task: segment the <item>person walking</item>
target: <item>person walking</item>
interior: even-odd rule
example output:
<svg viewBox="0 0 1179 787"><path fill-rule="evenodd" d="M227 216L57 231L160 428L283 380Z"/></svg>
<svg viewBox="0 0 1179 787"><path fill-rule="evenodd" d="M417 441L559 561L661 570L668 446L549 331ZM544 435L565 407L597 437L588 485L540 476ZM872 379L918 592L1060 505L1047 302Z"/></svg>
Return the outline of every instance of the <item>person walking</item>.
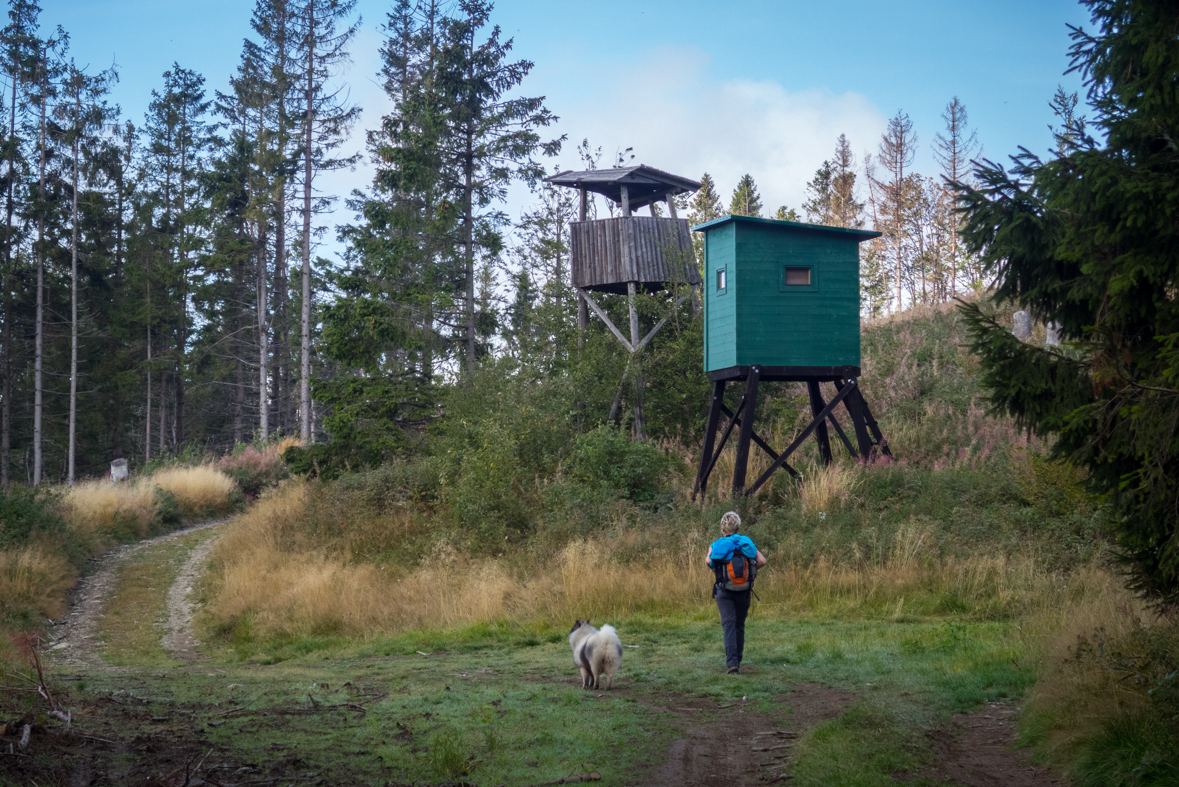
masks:
<svg viewBox="0 0 1179 787"><path fill-rule="evenodd" d="M745 624L751 601L753 583L757 570L766 565L767 560L749 537L739 534L741 519L736 512L730 511L723 515L720 522L721 538L711 544L708 551L708 563L716 577L713 594L721 617L728 674L738 674L743 655Z"/></svg>

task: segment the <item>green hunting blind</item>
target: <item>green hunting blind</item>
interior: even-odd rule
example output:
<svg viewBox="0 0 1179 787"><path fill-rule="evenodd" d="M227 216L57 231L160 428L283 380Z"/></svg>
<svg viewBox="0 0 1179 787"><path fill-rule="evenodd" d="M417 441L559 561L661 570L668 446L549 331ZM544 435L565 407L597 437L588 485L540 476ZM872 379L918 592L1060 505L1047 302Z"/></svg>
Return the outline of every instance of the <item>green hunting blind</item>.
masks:
<svg viewBox="0 0 1179 787"><path fill-rule="evenodd" d="M798 475L786 460L812 433L816 436L821 461L829 464L832 458L828 431L829 423L852 456L864 462L890 452L858 387L860 372L860 338L859 243L881 235L876 232L730 215L692 228L704 234L704 368L712 384L712 399L705 427L704 445L695 488L701 493L734 428L739 427L733 483L734 494L756 492L778 468ZM811 403L813 420L781 455L777 453L754 431L759 383L763 381L806 382ZM773 463L746 491L746 473L751 442L767 453ZM745 382L744 395L733 411L723 403L727 383ZM854 446L834 414L841 403L847 409L854 431ZM823 384L834 384L835 392L829 401L824 399ZM717 444L717 433L722 417L727 420Z"/></svg>

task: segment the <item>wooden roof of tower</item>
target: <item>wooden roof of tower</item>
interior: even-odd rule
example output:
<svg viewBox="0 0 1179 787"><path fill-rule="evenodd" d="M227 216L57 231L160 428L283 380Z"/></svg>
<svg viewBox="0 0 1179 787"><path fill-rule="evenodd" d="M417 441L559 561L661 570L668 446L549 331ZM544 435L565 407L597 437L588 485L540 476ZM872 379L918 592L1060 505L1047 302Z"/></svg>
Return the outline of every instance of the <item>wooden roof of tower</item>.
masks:
<svg viewBox="0 0 1179 787"><path fill-rule="evenodd" d="M631 167L577 171L565 171L544 179L550 184L577 188L602 195L617 203L622 204L621 190L623 186L627 187L629 207L634 210L678 194L696 192L702 183L644 165Z"/></svg>

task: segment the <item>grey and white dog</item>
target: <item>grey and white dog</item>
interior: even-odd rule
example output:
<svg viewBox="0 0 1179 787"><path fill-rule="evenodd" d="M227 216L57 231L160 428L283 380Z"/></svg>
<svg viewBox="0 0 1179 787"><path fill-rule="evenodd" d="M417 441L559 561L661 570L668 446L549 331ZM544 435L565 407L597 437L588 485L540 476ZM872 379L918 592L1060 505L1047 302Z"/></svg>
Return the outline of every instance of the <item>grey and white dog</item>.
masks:
<svg viewBox="0 0 1179 787"><path fill-rule="evenodd" d="M575 665L580 669L584 689L612 689L613 680L621 666L623 649L614 627L605 624L600 630L591 625L589 619L583 621L577 620L570 631L569 640L573 653Z"/></svg>

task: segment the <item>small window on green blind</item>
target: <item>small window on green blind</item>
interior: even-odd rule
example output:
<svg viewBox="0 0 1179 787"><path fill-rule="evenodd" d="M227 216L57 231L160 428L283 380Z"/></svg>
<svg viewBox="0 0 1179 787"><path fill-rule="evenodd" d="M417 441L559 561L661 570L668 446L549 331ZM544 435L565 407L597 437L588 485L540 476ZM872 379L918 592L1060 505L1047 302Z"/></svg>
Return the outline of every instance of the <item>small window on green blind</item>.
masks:
<svg viewBox="0 0 1179 787"><path fill-rule="evenodd" d="M716 275L716 288L718 292L726 289L726 269L722 268L717 270Z"/></svg>
<svg viewBox="0 0 1179 787"><path fill-rule="evenodd" d="M786 267L784 270L784 284L789 287L793 286L806 287L812 285L811 272L811 267Z"/></svg>

